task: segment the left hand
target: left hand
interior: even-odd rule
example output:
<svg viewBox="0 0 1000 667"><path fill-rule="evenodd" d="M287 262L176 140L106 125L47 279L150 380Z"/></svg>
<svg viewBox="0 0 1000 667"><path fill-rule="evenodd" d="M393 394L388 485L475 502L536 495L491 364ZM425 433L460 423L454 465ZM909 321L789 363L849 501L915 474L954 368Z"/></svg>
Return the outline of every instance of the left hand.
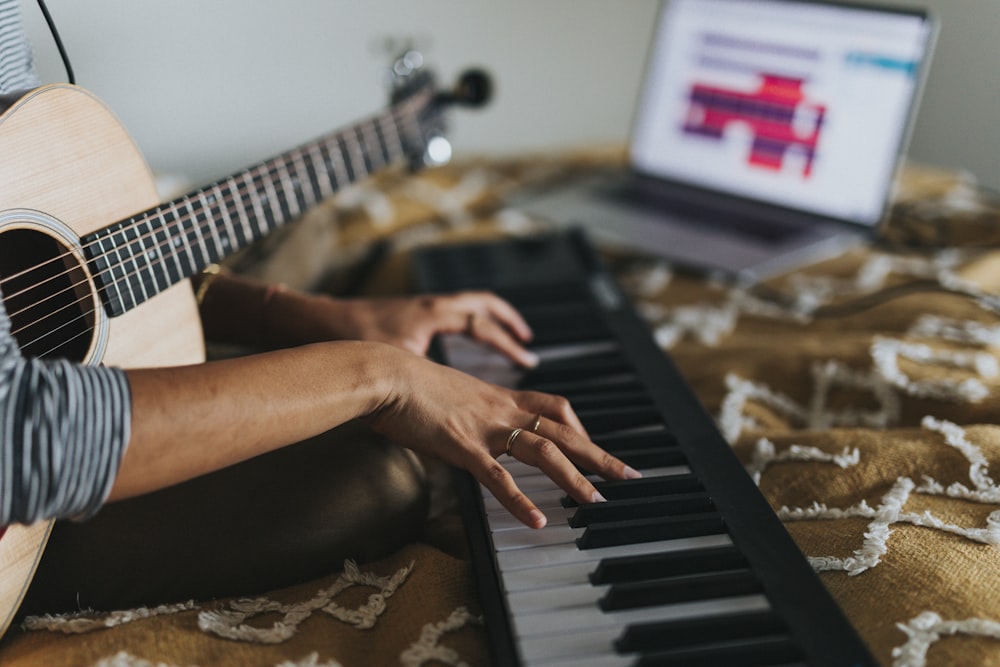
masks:
<svg viewBox="0 0 1000 667"><path fill-rule="evenodd" d="M299 309L299 317L284 321L281 326L300 329L291 337L313 341L339 339L365 340L388 343L421 355L426 355L432 339L436 334L461 333L496 349L521 366L530 367L537 365L537 357L523 346L533 337L530 328L513 306L490 292L468 291L453 294L371 299L335 299L321 295L281 294L277 298L306 300Z"/></svg>

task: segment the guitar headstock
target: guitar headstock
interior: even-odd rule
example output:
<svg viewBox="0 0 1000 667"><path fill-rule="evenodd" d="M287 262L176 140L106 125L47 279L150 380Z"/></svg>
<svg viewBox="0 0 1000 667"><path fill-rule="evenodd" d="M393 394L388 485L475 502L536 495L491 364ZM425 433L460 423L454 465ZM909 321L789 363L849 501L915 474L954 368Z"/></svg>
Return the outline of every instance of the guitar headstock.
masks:
<svg viewBox="0 0 1000 667"><path fill-rule="evenodd" d="M424 59L419 51L409 49L397 58L390 69L392 105L413 105L412 115L416 126L416 140L406 147L412 168L443 165L450 160L452 153L450 142L445 138L446 127L444 109L454 104L470 107L480 107L488 102L492 94L492 83L488 74L479 68L465 71L450 90L438 90L433 73L424 67Z"/></svg>

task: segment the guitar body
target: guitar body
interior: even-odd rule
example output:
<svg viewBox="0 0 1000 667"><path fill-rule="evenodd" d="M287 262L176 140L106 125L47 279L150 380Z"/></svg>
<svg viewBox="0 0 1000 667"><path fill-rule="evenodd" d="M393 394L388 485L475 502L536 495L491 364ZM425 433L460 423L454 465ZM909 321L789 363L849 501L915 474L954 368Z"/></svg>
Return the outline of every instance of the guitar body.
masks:
<svg viewBox="0 0 1000 667"><path fill-rule="evenodd" d="M105 105L87 91L70 85L51 85L30 92L0 116L0 276L17 270L6 265L6 258L32 252L34 242L46 236L55 239L59 248L111 223L160 203L150 170L128 133ZM93 365L144 367L196 363L204 360L204 343L196 304L186 279L114 319L105 316L89 274L87 283L76 288L86 300L88 290L93 308L92 336L74 360ZM51 522L40 522L31 526L10 525L0 536L0 636L5 631L28 586L51 528ZM88 274L81 261L75 270Z"/></svg>

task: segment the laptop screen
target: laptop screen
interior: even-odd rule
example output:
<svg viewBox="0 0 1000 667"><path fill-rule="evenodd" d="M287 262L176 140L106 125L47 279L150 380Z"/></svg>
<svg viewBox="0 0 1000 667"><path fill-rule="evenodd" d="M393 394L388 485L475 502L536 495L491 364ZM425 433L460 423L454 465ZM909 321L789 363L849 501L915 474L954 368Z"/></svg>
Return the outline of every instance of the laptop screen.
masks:
<svg viewBox="0 0 1000 667"><path fill-rule="evenodd" d="M791 0L673 0L661 11L630 143L632 167L643 173L865 225L876 225L882 217L919 89L933 30L926 16L920 13Z"/></svg>

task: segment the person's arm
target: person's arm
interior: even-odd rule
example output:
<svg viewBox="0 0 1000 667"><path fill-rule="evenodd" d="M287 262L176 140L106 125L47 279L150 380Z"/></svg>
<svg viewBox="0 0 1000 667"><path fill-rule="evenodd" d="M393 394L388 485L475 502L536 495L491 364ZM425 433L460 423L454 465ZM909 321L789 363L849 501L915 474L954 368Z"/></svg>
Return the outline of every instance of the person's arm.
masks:
<svg viewBox="0 0 1000 667"><path fill-rule="evenodd" d="M637 474L592 443L566 400L542 393L510 390L491 385L397 347L380 343L343 341L316 344L241 358L178 368L127 371L132 391L132 435L110 497L117 499L155 490L311 436L356 417L395 442L469 470L513 514L528 526L541 527L546 519L495 458L505 451L508 438L515 427L523 429L513 445L511 455L542 470L580 503L601 500L592 483L578 471L572 461L607 478L620 479ZM540 415L538 432L531 430Z"/></svg>
<svg viewBox="0 0 1000 667"><path fill-rule="evenodd" d="M531 330L520 315L510 304L493 294L485 292L466 292L444 295L365 299L341 299L319 294L306 293L223 272L215 276L196 278L197 289L203 289L201 312L204 329L209 339L267 348L278 348L331 340L364 340L384 342L424 355L434 336L443 333L462 333L494 347L522 366L531 367L537 363L537 357L522 346L531 338Z"/></svg>

